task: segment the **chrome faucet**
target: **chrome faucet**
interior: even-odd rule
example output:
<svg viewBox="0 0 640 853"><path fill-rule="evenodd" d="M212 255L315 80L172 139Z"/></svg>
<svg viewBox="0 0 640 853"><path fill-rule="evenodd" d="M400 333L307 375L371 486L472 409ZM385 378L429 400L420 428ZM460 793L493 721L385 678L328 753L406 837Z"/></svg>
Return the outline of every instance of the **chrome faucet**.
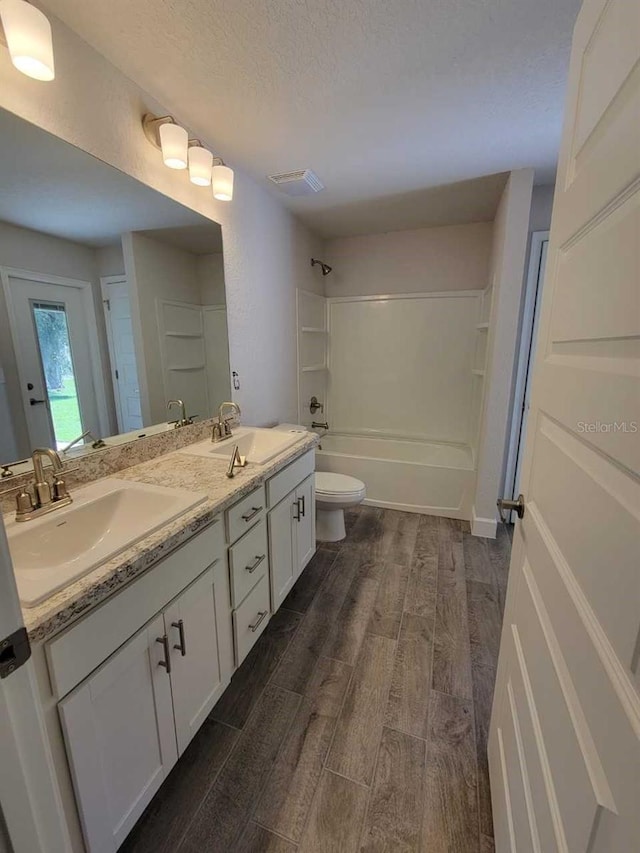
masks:
<svg viewBox="0 0 640 853"><path fill-rule="evenodd" d="M234 416L224 418L224 412L225 408L230 407L239 418L242 414L239 405L234 402L222 402L219 409L217 422L214 422L212 430L212 441L215 443L232 436L232 431L230 423Z"/></svg>
<svg viewBox="0 0 640 853"><path fill-rule="evenodd" d="M181 417L175 422L174 427L179 428L193 424L193 418L197 416L187 416L184 402L180 398L175 400L169 400L167 404L168 411L174 406L179 406L181 411Z"/></svg>
<svg viewBox="0 0 640 853"><path fill-rule="evenodd" d="M72 503L72 499L66 487L65 482L59 475L63 468L62 462L58 453L50 448L36 448L32 454L32 461L34 472L34 482L31 487L33 491L22 489L16 499L17 504L16 521L27 521ZM50 460L54 475L52 484L46 479L43 462L45 458Z"/></svg>

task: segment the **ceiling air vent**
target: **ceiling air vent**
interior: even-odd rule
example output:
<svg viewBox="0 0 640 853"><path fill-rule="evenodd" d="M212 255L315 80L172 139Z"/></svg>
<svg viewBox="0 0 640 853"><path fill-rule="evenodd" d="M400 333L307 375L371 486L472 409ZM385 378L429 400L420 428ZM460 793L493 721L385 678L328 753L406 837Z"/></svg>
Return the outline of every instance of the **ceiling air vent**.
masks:
<svg viewBox="0 0 640 853"><path fill-rule="evenodd" d="M277 174L268 176L269 180L278 186L282 191L291 196L299 196L310 195L318 192L324 189L324 185L313 171L309 169L304 169Z"/></svg>

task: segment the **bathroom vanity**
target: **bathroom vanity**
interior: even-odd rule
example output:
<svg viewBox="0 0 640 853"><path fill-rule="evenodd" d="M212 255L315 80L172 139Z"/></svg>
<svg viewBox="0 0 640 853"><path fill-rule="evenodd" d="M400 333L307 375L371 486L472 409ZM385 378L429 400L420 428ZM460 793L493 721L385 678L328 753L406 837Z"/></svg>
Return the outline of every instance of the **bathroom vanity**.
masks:
<svg viewBox="0 0 640 853"><path fill-rule="evenodd" d="M117 473L115 477L127 483L171 486L207 494L206 500L137 544L24 613L33 648L47 730L74 850L113 851L118 849L228 685L235 670L251 650L315 551L314 436L308 433L264 464L250 464L228 479L226 459L176 451Z"/></svg>

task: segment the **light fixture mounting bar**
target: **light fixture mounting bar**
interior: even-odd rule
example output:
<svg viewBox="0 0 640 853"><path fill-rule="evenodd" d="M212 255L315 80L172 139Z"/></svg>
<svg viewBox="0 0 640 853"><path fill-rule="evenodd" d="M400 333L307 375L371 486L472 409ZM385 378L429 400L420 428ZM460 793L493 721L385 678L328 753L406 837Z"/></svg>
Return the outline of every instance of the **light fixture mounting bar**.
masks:
<svg viewBox="0 0 640 853"><path fill-rule="evenodd" d="M159 127L163 124L178 124L172 115L167 115L158 117L151 113L145 113L142 119L142 124L143 130L148 141L159 150L161 150L159 135Z"/></svg>

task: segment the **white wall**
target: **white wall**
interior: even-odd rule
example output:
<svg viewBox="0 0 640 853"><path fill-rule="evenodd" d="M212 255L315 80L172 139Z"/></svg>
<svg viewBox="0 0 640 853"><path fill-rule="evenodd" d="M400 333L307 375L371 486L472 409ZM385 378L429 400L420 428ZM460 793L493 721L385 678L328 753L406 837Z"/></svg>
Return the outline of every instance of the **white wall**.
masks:
<svg viewBox="0 0 640 853"><path fill-rule="evenodd" d="M135 232L122 235L122 241L126 274L130 290L133 327L140 386L143 423L147 426L168 420L165 394L158 322L157 300L179 301L195 305L200 305L200 282L197 272L197 257L191 253Z"/></svg>
<svg viewBox="0 0 640 853"><path fill-rule="evenodd" d="M124 274L124 261L122 247L120 243L117 245L109 246L97 249L95 251L97 262L97 271L99 277L122 275Z"/></svg>
<svg viewBox="0 0 640 853"><path fill-rule="evenodd" d="M483 222L463 225L448 226L328 240L322 258L333 266L333 272L324 279L326 296L342 296L482 289L487 286L492 240L493 222Z"/></svg>
<svg viewBox="0 0 640 853"><path fill-rule="evenodd" d="M330 357L328 418L332 430L337 432L378 433L393 437L466 443L470 441L473 383L472 369L475 345L475 326L478 321L480 292L470 295L459 293L406 298L337 300L329 302L329 351Z"/></svg>
<svg viewBox="0 0 640 853"><path fill-rule="evenodd" d="M98 340L106 392L110 423L114 432L116 423L112 384L109 370L108 349L95 249L63 239L0 221L0 266L10 267L91 282L98 329ZM0 359L4 368L6 383L5 387L12 415L13 427L19 456L23 457L31 452L28 441L15 355L13 348L4 293L0 290Z"/></svg>
<svg viewBox="0 0 640 853"><path fill-rule="evenodd" d="M200 297L202 305L224 305L226 302L223 253L213 253L211 254L198 256L196 262L196 271L200 286Z"/></svg>
<svg viewBox="0 0 640 853"><path fill-rule="evenodd" d="M180 118L180 103L157 103L64 25L51 16L56 54L56 81L40 84L15 71L5 50L0 50L0 106L34 123L222 225L232 368L240 373L242 389L234 395L243 408L244 420L260 424L296 418L295 287L299 286L322 292L322 279L309 268L311 254L321 254L323 244L301 225L272 195L236 167L234 199L230 204L213 200L210 190L193 186L185 174L177 174L163 166L159 153L146 140L140 126L141 115L148 109L160 114L171 112ZM223 151L226 160L234 167L233 151ZM204 143L216 150L215 140L204 139Z"/></svg>
<svg viewBox="0 0 640 853"><path fill-rule="evenodd" d="M480 425L477 460L477 475L472 524L472 530L479 535L495 536L496 500L500 497L506 453L509 406L512 386L520 304L524 278L533 180L533 169L524 169L511 173L500 202L494 226L490 279L493 286L486 365L485 388Z"/></svg>

